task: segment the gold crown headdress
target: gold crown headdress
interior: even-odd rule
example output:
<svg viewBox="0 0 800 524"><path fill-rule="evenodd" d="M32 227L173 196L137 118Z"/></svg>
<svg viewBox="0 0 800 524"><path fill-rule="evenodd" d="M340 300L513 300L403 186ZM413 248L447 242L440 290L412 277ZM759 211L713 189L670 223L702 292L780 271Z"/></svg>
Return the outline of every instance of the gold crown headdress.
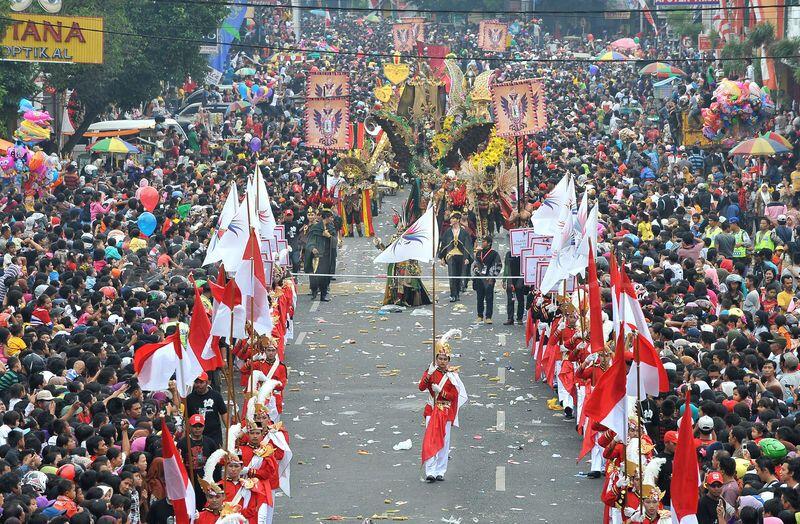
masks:
<svg viewBox="0 0 800 524"><path fill-rule="evenodd" d="M446 354L449 358L452 354L452 347L449 342L452 337L456 336L460 337L462 332L458 329L451 329L441 336L436 342L435 346L436 350L436 354Z"/></svg>

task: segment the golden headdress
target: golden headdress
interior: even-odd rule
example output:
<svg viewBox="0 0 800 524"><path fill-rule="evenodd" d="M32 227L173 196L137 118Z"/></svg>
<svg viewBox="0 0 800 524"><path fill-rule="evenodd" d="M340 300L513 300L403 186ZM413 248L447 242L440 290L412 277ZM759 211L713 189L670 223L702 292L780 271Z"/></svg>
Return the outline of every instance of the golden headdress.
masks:
<svg viewBox="0 0 800 524"><path fill-rule="evenodd" d="M452 348L449 341L453 336L461 337L461 330L457 329L451 329L441 336L436 342L435 346L436 350L436 354L446 354L449 358L452 354Z"/></svg>

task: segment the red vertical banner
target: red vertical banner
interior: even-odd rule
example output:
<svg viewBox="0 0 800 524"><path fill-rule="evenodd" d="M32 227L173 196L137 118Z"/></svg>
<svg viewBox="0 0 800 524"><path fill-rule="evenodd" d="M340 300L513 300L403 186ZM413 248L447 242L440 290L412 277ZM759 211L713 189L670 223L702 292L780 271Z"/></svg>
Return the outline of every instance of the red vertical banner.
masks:
<svg viewBox="0 0 800 524"><path fill-rule="evenodd" d="M362 219L364 227L364 235L367 237L371 237L375 235L375 232L373 224L372 207L372 189L364 189L361 193L361 197Z"/></svg>

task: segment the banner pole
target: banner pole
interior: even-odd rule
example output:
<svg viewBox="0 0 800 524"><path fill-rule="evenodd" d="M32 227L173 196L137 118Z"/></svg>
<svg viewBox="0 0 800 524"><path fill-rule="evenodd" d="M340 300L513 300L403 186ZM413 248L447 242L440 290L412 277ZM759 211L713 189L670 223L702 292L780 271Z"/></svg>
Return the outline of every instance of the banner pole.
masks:
<svg viewBox="0 0 800 524"><path fill-rule="evenodd" d="M522 197L522 193L520 189L520 154L519 137L515 135L516 167L516 180L517 202L517 213L519 214L521 210Z"/></svg>

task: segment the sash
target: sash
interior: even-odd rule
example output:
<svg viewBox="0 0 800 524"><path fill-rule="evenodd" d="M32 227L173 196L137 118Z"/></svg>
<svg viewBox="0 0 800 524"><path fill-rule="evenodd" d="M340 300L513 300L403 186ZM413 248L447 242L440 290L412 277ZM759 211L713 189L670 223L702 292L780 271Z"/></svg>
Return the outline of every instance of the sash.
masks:
<svg viewBox="0 0 800 524"><path fill-rule="evenodd" d="M276 357L275 361L272 365L269 371L266 376L268 380L272 379L280 364L280 359Z"/></svg>
<svg viewBox="0 0 800 524"><path fill-rule="evenodd" d="M444 387L449 380L449 372L444 373L442 378L437 385L440 387L439 391L433 399L428 399L428 404L435 408L435 404L439 399L444 388Z"/></svg>

